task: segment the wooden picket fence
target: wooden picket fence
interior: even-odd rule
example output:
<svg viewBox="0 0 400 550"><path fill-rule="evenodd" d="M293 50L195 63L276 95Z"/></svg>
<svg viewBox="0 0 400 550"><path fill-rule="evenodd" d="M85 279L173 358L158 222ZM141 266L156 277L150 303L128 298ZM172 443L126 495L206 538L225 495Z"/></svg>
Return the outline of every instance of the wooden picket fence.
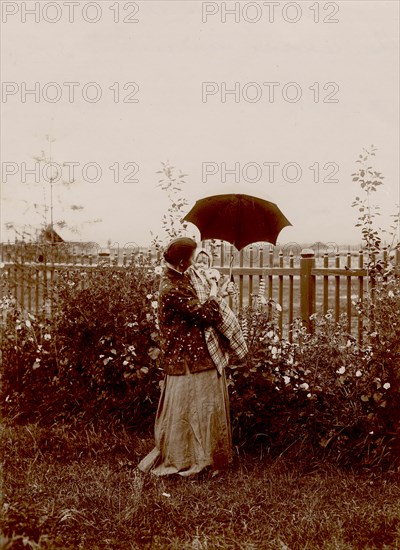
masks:
<svg viewBox="0 0 400 550"><path fill-rule="evenodd" d="M346 252L305 249L301 250L298 246L274 247L270 245L248 247L239 253L232 247L207 243L206 248L212 252L215 266L225 277L232 273L238 288L238 294L235 300L230 299L230 306L237 311L253 302L256 296L262 295L272 307L278 305L276 312L281 333L292 340L291 326L296 318L300 318L308 329L313 329L309 317L315 313L326 315L331 313L336 322L346 312L348 332L362 342L364 319L356 313L355 302L363 299L370 290L368 272L365 266L366 259L363 251L350 251ZM161 251L132 247L121 250L96 250L94 254L88 249L73 249L56 245L46 245L6 244L1 246L1 296L13 295L21 307L38 316L51 316L58 276L66 270L77 270L89 273L105 266L111 270L121 270L135 264L139 259L150 265L161 264ZM400 255L397 249L395 260L395 273L400 276ZM384 249L382 255L383 262L388 263L388 252Z"/></svg>

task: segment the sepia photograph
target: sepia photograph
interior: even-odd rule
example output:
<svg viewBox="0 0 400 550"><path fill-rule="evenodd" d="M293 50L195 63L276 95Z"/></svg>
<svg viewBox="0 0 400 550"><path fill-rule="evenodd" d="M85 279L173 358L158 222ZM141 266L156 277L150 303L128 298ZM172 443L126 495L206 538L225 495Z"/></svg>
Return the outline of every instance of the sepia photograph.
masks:
<svg viewBox="0 0 400 550"><path fill-rule="evenodd" d="M212 0L1 0L1 98L0 323L1 465L0 550L395 550L400 548L400 81L399 2L395 0Z"/></svg>

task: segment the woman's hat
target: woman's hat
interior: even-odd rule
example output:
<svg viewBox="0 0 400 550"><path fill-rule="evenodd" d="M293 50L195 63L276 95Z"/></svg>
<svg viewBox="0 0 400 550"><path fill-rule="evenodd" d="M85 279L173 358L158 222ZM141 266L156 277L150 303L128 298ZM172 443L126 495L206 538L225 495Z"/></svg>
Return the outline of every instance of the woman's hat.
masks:
<svg viewBox="0 0 400 550"><path fill-rule="evenodd" d="M163 256L166 262L176 265L181 261L189 260L193 252L197 247L196 243L193 239L185 237L180 237L172 240L167 246L164 252Z"/></svg>

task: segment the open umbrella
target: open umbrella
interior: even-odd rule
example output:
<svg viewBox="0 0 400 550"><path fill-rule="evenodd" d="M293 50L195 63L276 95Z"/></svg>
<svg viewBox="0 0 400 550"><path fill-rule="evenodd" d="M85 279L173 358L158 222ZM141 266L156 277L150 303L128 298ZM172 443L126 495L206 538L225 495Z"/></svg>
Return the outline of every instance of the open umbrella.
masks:
<svg viewBox="0 0 400 550"><path fill-rule="evenodd" d="M275 244L280 231L286 226L292 225L287 219L275 203L256 197L243 194L222 194L207 197L197 201L194 206L183 219L196 225L200 231L201 239L219 239L224 240L232 244L239 250L254 242L266 241Z"/></svg>

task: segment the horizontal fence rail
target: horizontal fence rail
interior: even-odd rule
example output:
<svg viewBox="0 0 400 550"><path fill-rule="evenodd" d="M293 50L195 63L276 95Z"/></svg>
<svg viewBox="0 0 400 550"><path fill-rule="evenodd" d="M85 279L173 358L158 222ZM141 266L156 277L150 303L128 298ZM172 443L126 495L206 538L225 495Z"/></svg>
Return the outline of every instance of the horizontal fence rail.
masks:
<svg viewBox="0 0 400 550"><path fill-rule="evenodd" d="M295 319L301 319L308 330L312 329L311 316L315 313L323 315L333 315L334 321L339 321L341 314L346 313L348 331L362 344L363 320L354 305L370 292L368 271L364 265L367 259L363 251L324 251L309 249L300 250L294 246L278 248L271 245L252 246L238 252L231 246L206 243L204 247L212 254L214 267L227 277L232 273L239 292L234 299L230 298L230 305L236 312L259 299L275 304L279 327L283 335L292 340L291 328ZM91 272L100 269L120 270L128 268L138 261L159 266L162 262L161 250L133 247L122 250L97 250L90 252L89 247L76 249L58 246L3 244L1 250L1 296L13 295L21 307L38 316L51 316L59 275L67 270L77 270L87 274L89 281ZM396 250L395 273L400 274L400 254ZM388 264L388 253L383 249L382 262Z"/></svg>

